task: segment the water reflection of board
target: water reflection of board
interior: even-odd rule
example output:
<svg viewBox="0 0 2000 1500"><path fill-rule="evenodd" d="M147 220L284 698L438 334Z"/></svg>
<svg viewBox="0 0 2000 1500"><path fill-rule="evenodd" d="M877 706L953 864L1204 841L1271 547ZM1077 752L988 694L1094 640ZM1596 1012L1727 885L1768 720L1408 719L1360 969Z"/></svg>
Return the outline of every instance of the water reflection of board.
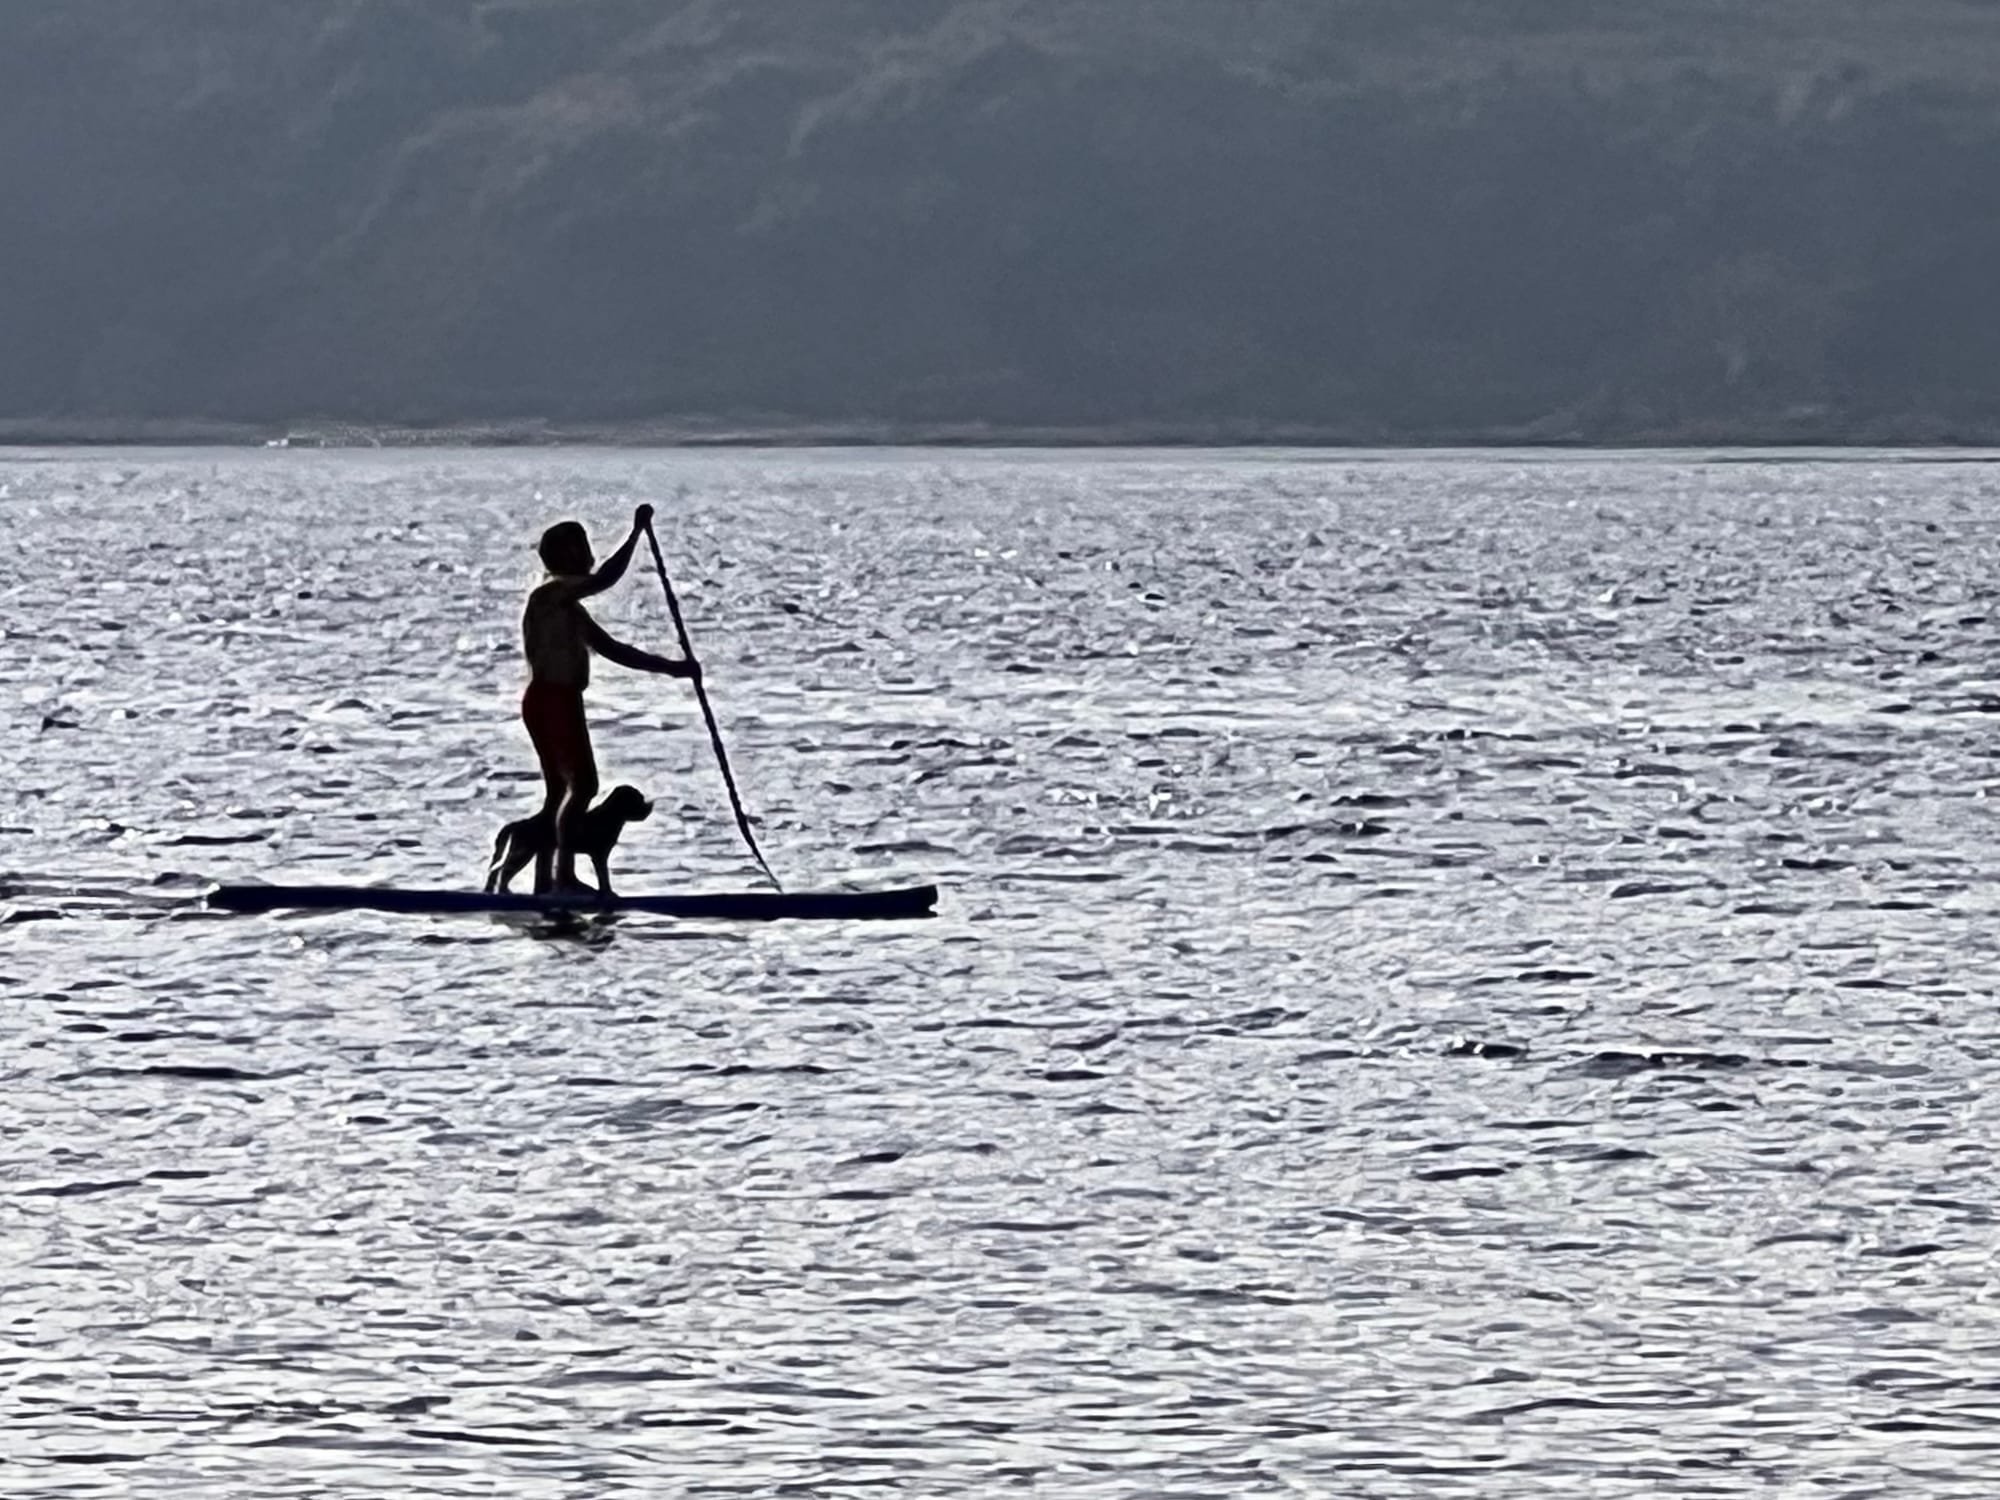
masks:
<svg viewBox="0 0 2000 1500"><path fill-rule="evenodd" d="M916 919L931 916L937 900L936 886L924 885L884 891L801 893L757 892L622 896L604 903L589 895L573 898L513 894L355 886L221 885L208 892L204 900L209 909L250 915L281 910L360 911L418 914L643 914L690 919L753 921L784 920L848 921Z"/></svg>

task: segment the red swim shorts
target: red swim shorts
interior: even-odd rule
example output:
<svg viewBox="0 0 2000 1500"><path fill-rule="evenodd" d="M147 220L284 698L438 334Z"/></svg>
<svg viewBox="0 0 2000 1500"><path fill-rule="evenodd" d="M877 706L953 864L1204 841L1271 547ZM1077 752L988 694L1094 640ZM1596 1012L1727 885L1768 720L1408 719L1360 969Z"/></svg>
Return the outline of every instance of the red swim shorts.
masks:
<svg viewBox="0 0 2000 1500"><path fill-rule="evenodd" d="M595 776L594 757L584 713L583 696L579 689L533 680L525 690L522 701L522 718L545 773L568 783L584 773Z"/></svg>

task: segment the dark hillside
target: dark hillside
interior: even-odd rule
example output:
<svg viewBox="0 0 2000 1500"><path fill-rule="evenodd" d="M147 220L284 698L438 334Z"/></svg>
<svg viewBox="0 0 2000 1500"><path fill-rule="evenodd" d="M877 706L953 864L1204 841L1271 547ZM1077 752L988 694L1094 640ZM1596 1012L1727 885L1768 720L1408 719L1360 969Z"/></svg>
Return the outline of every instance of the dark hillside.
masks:
<svg viewBox="0 0 2000 1500"><path fill-rule="evenodd" d="M0 8L0 416L18 430L213 418L277 424L760 424L918 432L963 426L1189 436L1925 439L1999 437L2000 7L1969 0L1665 0L1646 6L1476 0L520 0L66 0Z"/></svg>

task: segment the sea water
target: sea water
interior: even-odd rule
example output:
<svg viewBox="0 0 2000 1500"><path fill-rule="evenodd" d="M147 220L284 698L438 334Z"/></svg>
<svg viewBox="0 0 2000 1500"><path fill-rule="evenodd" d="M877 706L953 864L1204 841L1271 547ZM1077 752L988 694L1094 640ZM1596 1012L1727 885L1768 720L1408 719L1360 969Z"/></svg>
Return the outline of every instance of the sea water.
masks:
<svg viewBox="0 0 2000 1500"><path fill-rule="evenodd" d="M850 452L289 452L17 452L0 458L0 1491L10 1496L808 1495L1329 1496L1990 1495L2000 1474L1994 898L2000 468L1965 456ZM636 918L564 935L479 918L204 915L203 883L246 879L474 886L500 823L532 809L540 786L518 715L517 618L540 526L574 515L607 550L650 501L737 774L771 863L794 890L938 881L941 915L922 925L705 927ZM627 891L756 887L687 686L603 667L591 701L602 768L659 800L615 857ZM645 551L596 612L620 638L671 653L676 643Z"/></svg>

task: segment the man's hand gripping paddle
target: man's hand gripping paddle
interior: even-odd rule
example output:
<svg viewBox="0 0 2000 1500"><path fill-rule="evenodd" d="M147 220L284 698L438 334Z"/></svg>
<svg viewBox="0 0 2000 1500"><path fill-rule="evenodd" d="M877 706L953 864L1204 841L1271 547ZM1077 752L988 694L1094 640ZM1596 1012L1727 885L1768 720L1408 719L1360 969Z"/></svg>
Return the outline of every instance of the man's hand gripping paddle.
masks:
<svg viewBox="0 0 2000 1500"><path fill-rule="evenodd" d="M701 675L696 675L692 680L699 705L703 714L739 829L750 852L775 889L783 888L760 851L736 786L716 720ZM692 664L696 659L680 607L666 570L661 550L649 518L644 522L647 537L684 657Z"/></svg>

